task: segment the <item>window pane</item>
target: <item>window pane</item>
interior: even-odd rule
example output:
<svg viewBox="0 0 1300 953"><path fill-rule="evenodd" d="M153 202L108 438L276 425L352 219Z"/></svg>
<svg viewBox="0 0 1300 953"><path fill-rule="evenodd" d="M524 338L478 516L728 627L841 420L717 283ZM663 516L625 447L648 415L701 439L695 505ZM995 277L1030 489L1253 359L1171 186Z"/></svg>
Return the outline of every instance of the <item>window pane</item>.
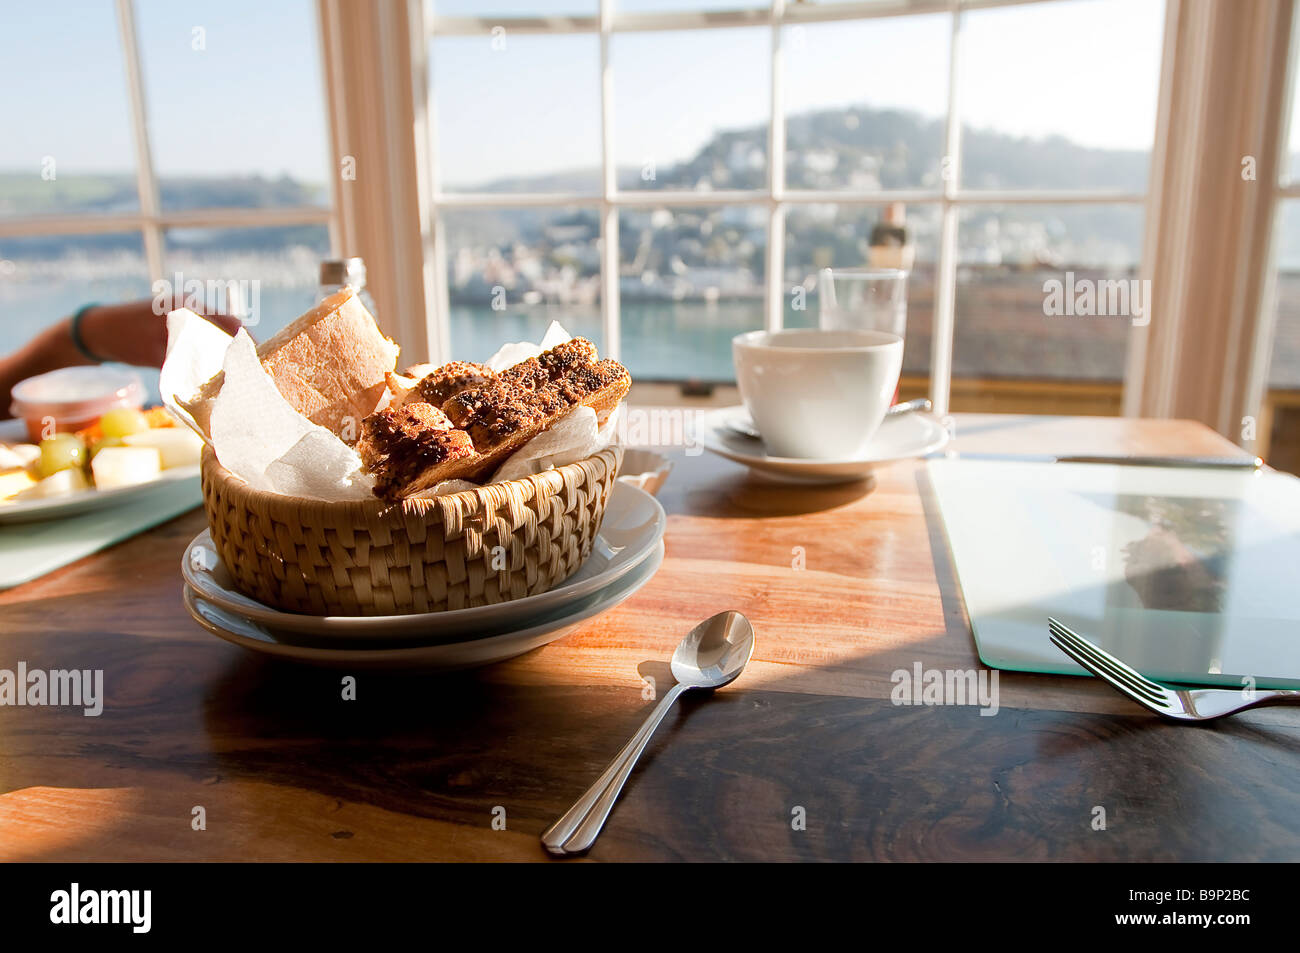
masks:
<svg viewBox="0 0 1300 953"><path fill-rule="evenodd" d="M329 234L324 226L290 226L284 227L236 229L172 229L165 234L165 276L178 290L191 282L243 282L245 302L249 312L245 320L254 339L265 340L315 304L320 260L329 255ZM223 303L207 294L208 305Z"/></svg>
<svg viewBox="0 0 1300 953"><path fill-rule="evenodd" d="M559 321L571 335L586 337L602 347L600 300L599 213L593 209L527 209L447 210L442 213L447 243L452 352L457 360L484 361L505 343L519 341L540 342L551 321Z"/></svg>
<svg viewBox="0 0 1300 953"><path fill-rule="evenodd" d="M726 207L626 210L620 213L620 294L623 361L634 376L646 380L734 381L730 340L738 333L762 327L767 214L761 207L730 206Z"/></svg>
<svg viewBox="0 0 1300 953"><path fill-rule="evenodd" d="M132 212L138 209L132 126L114 4L109 0L77 4L35 4L11 9L0 32L0 85L4 90L5 128L0 140L0 217L77 212Z"/></svg>
<svg viewBox="0 0 1300 953"><path fill-rule="evenodd" d="M962 210L952 377L991 379L1041 379L1122 382L1131 319L1149 315L1149 290L1136 273L1141 239L1141 208L1134 205L979 207ZM1118 412L1118 391L1100 398L1099 406L1086 413ZM961 388L953 385L953 408L961 410Z"/></svg>
<svg viewBox="0 0 1300 953"><path fill-rule="evenodd" d="M1300 200L1284 200L1278 210L1278 232L1276 305L1277 313L1269 379L1270 388L1300 390Z"/></svg>
<svg viewBox="0 0 1300 953"><path fill-rule="evenodd" d="M766 186L767 142L770 113L770 34L765 27L619 34L611 39L615 92L615 151L621 189L754 189Z"/></svg>
<svg viewBox="0 0 1300 953"><path fill-rule="evenodd" d="M154 163L164 209L325 205L329 202L327 141L313 4L306 0L267 3L260 0L197 0L183 5L161 0L136 0L138 29Z"/></svg>
<svg viewBox="0 0 1300 953"><path fill-rule="evenodd" d="M951 17L944 15L791 26L784 29L787 129L787 184L792 188L876 190L884 188L939 188L944 137Z"/></svg>
<svg viewBox="0 0 1300 953"><path fill-rule="evenodd" d="M816 272L822 268L858 269L871 266L896 267L896 262L871 258L872 231L882 222L884 207L796 206L787 211L785 295L785 327L817 327L819 305L816 294ZM904 224L908 237L904 255L913 259L908 285L908 304L903 373L908 375L929 376L934 284L940 217L936 206L919 206L907 209ZM794 289L802 288L804 308L798 307Z"/></svg>
<svg viewBox="0 0 1300 953"><path fill-rule="evenodd" d="M433 40L431 55L431 81L436 99L439 186L446 191L551 192L598 192L601 180L599 38L593 35L549 36L503 34L499 36L446 37Z"/></svg>
<svg viewBox="0 0 1300 953"><path fill-rule="evenodd" d="M963 126L961 185L969 189L1016 188L1101 188L1144 189L1154 133L1163 26L1163 0L1070 0L974 11L964 14L960 68L960 104Z"/></svg>
<svg viewBox="0 0 1300 953"><path fill-rule="evenodd" d="M85 236L47 236L0 239L0 353L10 353L34 335L89 303L114 303L151 297L150 282L139 232Z"/></svg>

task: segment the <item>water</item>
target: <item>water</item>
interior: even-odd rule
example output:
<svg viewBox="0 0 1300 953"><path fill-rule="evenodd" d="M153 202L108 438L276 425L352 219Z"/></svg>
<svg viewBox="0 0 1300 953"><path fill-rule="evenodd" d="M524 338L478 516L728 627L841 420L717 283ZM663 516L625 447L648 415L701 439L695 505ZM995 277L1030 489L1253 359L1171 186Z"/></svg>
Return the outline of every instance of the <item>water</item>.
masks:
<svg viewBox="0 0 1300 953"><path fill-rule="evenodd" d="M729 342L735 334L763 327L763 305L757 301L734 301L711 304L700 302L625 302L622 307L622 358L635 378L650 380L698 379L717 381L734 379ZM0 283L0 352L10 353L39 332L91 301L113 302L144 298L150 295L148 280L141 275L43 283L30 282ZM483 361L507 341L540 340L552 319L560 322L571 334L587 337L604 349L599 308L575 306L541 306L497 312L486 306L455 305L450 309L452 352L457 359ZM267 338L314 304L315 285L271 287L262 285L260 322L249 330L258 340ZM816 324L797 314L791 314L789 325ZM156 374L145 374L156 401Z"/></svg>
<svg viewBox="0 0 1300 953"><path fill-rule="evenodd" d="M730 341L736 334L763 327L763 307L761 301L699 302L624 302L621 307L621 360L636 380L673 380L694 379L719 381L734 380ZM483 307L453 306L451 310L452 349L457 358L476 361L487 359L505 341L540 340L551 320L559 321L569 333L588 338L605 350L598 308L546 307L500 312Z"/></svg>
<svg viewBox="0 0 1300 953"><path fill-rule="evenodd" d="M142 276L64 281L52 284L0 283L0 353L9 354L43 329L65 318L86 304L93 302L111 303L150 298L149 282ZM264 339L311 307L314 303L315 287L298 287L262 288L261 303L264 320L250 330L256 339ZM157 370L141 369L150 404L159 402Z"/></svg>

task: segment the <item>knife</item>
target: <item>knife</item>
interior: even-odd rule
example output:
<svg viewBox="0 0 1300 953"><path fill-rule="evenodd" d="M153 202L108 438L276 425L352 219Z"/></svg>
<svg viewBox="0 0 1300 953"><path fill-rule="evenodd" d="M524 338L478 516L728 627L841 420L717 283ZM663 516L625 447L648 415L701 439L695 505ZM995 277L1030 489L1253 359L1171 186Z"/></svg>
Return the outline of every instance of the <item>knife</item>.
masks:
<svg viewBox="0 0 1300 953"><path fill-rule="evenodd" d="M1160 456L1138 455L1071 455L944 452L940 451L930 455L927 459L945 459L1012 462L1101 464L1173 468L1198 468L1237 471L1254 471L1265 465L1260 457Z"/></svg>

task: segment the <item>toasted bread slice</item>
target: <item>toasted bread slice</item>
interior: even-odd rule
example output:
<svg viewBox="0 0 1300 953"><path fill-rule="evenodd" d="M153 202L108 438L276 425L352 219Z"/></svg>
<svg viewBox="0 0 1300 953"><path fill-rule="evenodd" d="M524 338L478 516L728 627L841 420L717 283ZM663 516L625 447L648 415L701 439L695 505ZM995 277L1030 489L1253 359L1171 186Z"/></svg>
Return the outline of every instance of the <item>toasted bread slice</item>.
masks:
<svg viewBox="0 0 1300 953"><path fill-rule="evenodd" d="M375 480L375 494L393 502L448 479L485 479L519 448L579 406L590 406L603 418L627 395L631 381L627 370L613 360L595 360L596 350L589 340L575 339L495 375L485 386L466 389L449 398L441 407L451 431L442 428L442 421L423 410L418 418L402 417L403 410L432 406L416 401L380 412L365 421L358 449ZM471 452L463 452L467 442Z"/></svg>
<svg viewBox="0 0 1300 953"><path fill-rule="evenodd" d="M439 482L436 473L440 467L468 459L475 454L469 435L454 428L441 410L427 403L410 402L380 410L366 419L357 448L375 479L375 494L385 499L396 500L423 490Z"/></svg>

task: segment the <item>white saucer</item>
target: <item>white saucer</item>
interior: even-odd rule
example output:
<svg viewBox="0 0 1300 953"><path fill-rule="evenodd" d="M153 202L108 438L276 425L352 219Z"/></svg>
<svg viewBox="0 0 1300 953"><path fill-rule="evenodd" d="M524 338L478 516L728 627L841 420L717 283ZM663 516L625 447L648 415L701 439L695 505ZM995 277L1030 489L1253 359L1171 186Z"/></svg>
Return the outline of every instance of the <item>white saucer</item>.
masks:
<svg viewBox="0 0 1300 953"><path fill-rule="evenodd" d="M771 456L766 453L760 440L740 435L726 426L730 420L753 426L745 407L739 405L715 410L703 415L697 435L707 449L726 458L745 465L767 477L778 481L805 484L831 484L866 479L874 470L893 462L925 456L944 447L950 439L950 433L932 414L913 412L886 417L864 454L851 458L796 458Z"/></svg>
<svg viewBox="0 0 1300 953"><path fill-rule="evenodd" d="M283 641L281 634L203 600L188 584L184 588L184 604L197 623L213 635L254 652L313 665L358 670L406 670L437 671L476 667L508 659L559 639L593 617L623 602L646 584L661 565L665 548L660 540L640 566L611 585L569 605L568 610L547 621L511 630L494 630L466 640L385 648L336 648L305 646Z"/></svg>
<svg viewBox="0 0 1300 953"><path fill-rule="evenodd" d="M667 520L663 508L654 497L635 487L616 482L589 557L570 578L545 592L498 604L439 612L381 616L319 616L287 612L271 608L238 591L207 530L195 538L184 552L181 567L185 582L206 602L264 626L303 636L297 642L321 644L332 641L365 639L426 644L491 630L499 631L524 621L535 622L564 613L572 603L607 587L635 569L653 553L663 536Z"/></svg>

